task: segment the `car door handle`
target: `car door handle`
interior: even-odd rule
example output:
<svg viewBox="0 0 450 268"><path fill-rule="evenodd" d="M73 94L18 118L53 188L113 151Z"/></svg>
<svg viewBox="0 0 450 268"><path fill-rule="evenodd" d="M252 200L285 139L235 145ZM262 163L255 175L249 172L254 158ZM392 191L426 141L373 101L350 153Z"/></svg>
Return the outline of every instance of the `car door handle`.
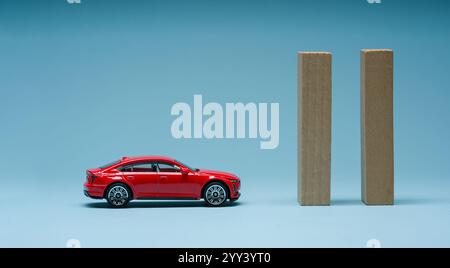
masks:
<svg viewBox="0 0 450 268"><path fill-rule="evenodd" d="M134 179L136 177L132 176L127 176L128 179Z"/></svg>
<svg viewBox="0 0 450 268"><path fill-rule="evenodd" d="M160 176L161 179L167 179L169 177L165 176Z"/></svg>

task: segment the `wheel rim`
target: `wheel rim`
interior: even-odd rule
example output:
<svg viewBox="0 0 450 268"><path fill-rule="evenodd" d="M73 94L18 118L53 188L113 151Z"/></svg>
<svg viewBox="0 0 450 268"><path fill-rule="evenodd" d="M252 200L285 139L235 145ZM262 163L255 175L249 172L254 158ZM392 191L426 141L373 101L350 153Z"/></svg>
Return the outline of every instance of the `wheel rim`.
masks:
<svg viewBox="0 0 450 268"><path fill-rule="evenodd" d="M108 193L108 198L113 205L118 206L125 204L125 203L128 199L129 195L127 190L125 187L118 185L111 188Z"/></svg>
<svg viewBox="0 0 450 268"><path fill-rule="evenodd" d="M207 188L205 197L208 202L209 203L213 205L219 205L225 201L226 199L226 190L220 185L212 185Z"/></svg>

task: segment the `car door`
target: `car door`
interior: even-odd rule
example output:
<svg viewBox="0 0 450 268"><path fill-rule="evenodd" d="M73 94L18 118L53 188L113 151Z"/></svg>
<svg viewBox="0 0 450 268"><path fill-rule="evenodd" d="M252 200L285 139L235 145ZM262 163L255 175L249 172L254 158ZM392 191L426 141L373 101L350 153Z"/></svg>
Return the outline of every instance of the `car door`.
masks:
<svg viewBox="0 0 450 268"><path fill-rule="evenodd" d="M193 192L193 182L190 175L182 173L179 167L172 163L166 162L158 162L158 171L160 179L159 181L158 190L159 194L163 197L174 198L190 198L196 196Z"/></svg>
<svg viewBox="0 0 450 268"><path fill-rule="evenodd" d="M120 169L122 172L124 177L133 187L136 195L135 198L150 198L158 196L158 183L160 178L157 169L157 164L153 162L145 162L139 162L126 165Z"/></svg>

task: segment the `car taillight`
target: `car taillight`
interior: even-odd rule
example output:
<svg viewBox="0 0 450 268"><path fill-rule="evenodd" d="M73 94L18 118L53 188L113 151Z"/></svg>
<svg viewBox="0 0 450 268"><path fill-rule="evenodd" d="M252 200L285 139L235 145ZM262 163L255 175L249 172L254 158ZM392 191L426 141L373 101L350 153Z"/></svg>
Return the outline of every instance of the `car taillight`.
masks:
<svg viewBox="0 0 450 268"><path fill-rule="evenodd" d="M87 180L89 183L93 183L96 177L95 175L89 172L87 172Z"/></svg>

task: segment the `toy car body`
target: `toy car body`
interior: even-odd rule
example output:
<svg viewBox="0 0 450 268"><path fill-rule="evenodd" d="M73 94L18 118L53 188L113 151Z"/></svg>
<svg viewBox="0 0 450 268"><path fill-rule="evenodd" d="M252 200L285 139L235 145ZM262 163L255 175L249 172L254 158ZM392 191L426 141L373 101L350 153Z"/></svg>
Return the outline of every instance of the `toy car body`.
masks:
<svg viewBox="0 0 450 268"><path fill-rule="evenodd" d="M130 200L146 199L204 199L207 204L211 206L222 206L227 200L234 201L240 197L240 178L233 174L224 172L191 168L189 166L169 157L157 156L143 156L141 157L126 157L98 168L88 169L86 172L86 181L84 184L84 191L85 195L92 198L101 199L105 198L112 207L125 207Z"/></svg>

